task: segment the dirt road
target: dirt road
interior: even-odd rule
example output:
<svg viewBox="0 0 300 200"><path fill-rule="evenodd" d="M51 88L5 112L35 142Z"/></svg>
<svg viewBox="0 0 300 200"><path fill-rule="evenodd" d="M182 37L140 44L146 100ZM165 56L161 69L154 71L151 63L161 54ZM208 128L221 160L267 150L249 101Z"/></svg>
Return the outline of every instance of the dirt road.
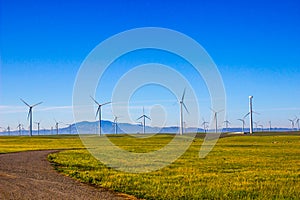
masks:
<svg viewBox="0 0 300 200"><path fill-rule="evenodd" d="M83 184L56 172L47 160L47 155L56 151L52 150L47 151L33 151L16 153L0 154L0 199L73 199L81 199L79 200L88 199L136 199L126 195L113 192L103 188L98 188Z"/></svg>

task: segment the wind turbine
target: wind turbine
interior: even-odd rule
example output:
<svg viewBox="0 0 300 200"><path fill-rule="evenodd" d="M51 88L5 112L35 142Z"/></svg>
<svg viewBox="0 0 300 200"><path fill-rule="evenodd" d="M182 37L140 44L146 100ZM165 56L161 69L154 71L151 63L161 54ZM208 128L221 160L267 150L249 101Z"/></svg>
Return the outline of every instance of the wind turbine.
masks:
<svg viewBox="0 0 300 200"><path fill-rule="evenodd" d="M228 125L231 124L228 120L225 120L224 123L226 127L226 131L228 132Z"/></svg>
<svg viewBox="0 0 300 200"><path fill-rule="evenodd" d="M253 96L249 96L249 107L250 121L250 133L252 136L253 132L253 114L252 111L253 113L252 106L252 102Z"/></svg>
<svg viewBox="0 0 300 200"><path fill-rule="evenodd" d="M8 124L7 130L9 136L10 134L10 126Z"/></svg>
<svg viewBox="0 0 300 200"><path fill-rule="evenodd" d="M19 123L17 127L19 131L19 135L23 134L22 133L22 124Z"/></svg>
<svg viewBox="0 0 300 200"><path fill-rule="evenodd" d="M253 122L255 125L256 132L258 130L259 122L258 120L257 122Z"/></svg>
<svg viewBox="0 0 300 200"><path fill-rule="evenodd" d="M40 128L40 121L34 123L37 124L38 130L38 134L39 136Z"/></svg>
<svg viewBox="0 0 300 200"><path fill-rule="evenodd" d="M184 124L183 113L183 106L184 108L188 114L189 112L184 102L185 92L186 90L184 89L182 97L180 101L179 100L180 106L180 135L183 135Z"/></svg>
<svg viewBox="0 0 300 200"><path fill-rule="evenodd" d="M236 119L242 122L242 132L244 133L245 122L244 118L242 119Z"/></svg>
<svg viewBox="0 0 300 200"><path fill-rule="evenodd" d="M263 125L259 125L260 128L261 126L261 132L263 132Z"/></svg>
<svg viewBox="0 0 300 200"><path fill-rule="evenodd" d="M69 126L69 134L73 133L72 132L72 125L74 124L67 123L69 124L64 124L68 126Z"/></svg>
<svg viewBox="0 0 300 200"><path fill-rule="evenodd" d="M272 126L272 124L270 120L269 122L269 132L271 132Z"/></svg>
<svg viewBox="0 0 300 200"><path fill-rule="evenodd" d="M218 129L217 116L217 114L223 111L223 110L216 111L211 108L210 108L213 113L214 113L215 125L215 133L217 133Z"/></svg>
<svg viewBox="0 0 300 200"><path fill-rule="evenodd" d="M98 103L92 96L90 96L93 101L98 105L98 108L96 114L96 118L99 113L99 136L101 136L101 107L105 105L109 104L112 102L107 102L102 104Z"/></svg>
<svg viewBox="0 0 300 200"><path fill-rule="evenodd" d="M207 131L206 127L207 128L208 121L207 123L203 117L203 123L201 124L203 127L204 132L206 133Z"/></svg>
<svg viewBox="0 0 300 200"><path fill-rule="evenodd" d="M57 122L54 118L55 124L55 125L57 136L59 133L59 124L63 123L61 122Z"/></svg>
<svg viewBox="0 0 300 200"><path fill-rule="evenodd" d="M292 128L292 132L294 129L294 121L296 120L288 119L291 123Z"/></svg>
<svg viewBox="0 0 300 200"><path fill-rule="evenodd" d="M24 100L20 98L20 99L23 103L29 107L29 112L28 113L27 120L29 117L30 121L29 132L30 136L32 136L32 111L33 107L34 107L42 103L43 102L36 103L38 104L30 105L24 101Z"/></svg>
<svg viewBox="0 0 300 200"><path fill-rule="evenodd" d="M299 126L299 120L300 120L297 116L296 119L297 128L298 132L300 127Z"/></svg>
<svg viewBox="0 0 300 200"><path fill-rule="evenodd" d="M117 134L118 124L118 119L119 117L118 116L114 116L114 123L113 121L114 126L114 130L115 134Z"/></svg>
<svg viewBox="0 0 300 200"><path fill-rule="evenodd" d="M143 118L143 134L145 134L145 120L146 118L150 120L151 120L149 117L144 114L144 106L143 108L143 115L138 118L137 120L138 120L142 118Z"/></svg>

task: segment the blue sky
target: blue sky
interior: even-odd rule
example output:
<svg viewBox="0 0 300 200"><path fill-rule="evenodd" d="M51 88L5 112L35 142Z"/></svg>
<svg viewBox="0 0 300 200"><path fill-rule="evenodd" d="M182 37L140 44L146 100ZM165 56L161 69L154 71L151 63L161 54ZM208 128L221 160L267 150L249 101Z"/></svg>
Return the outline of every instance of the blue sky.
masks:
<svg viewBox="0 0 300 200"><path fill-rule="evenodd" d="M89 53L94 48L102 41L118 33L129 29L143 27L162 27L176 30L190 36L204 47L216 64L222 76L227 96L227 117L231 122L233 127L241 126L236 119L240 118L248 112L248 95L254 95L254 109L261 114L254 117L265 127L270 119L274 126L290 127L288 118L300 117L300 5L299 1L161 1L30 1L0 0L1 14L0 28L1 32L0 101L0 127L10 126L14 128L19 122L27 125L27 109L19 99L20 97L32 104L41 101L45 102L34 110L34 121L41 121L42 127L49 128L54 125L54 119L68 123L73 122L72 105L72 97L73 87L80 65ZM149 51L126 56L118 60L108 73L106 87L100 84L96 93L96 98L102 102L109 101L111 89L108 84L122 75L119 65L129 69L136 64L156 61L172 66L180 72L187 75L193 72L183 69L175 63L183 63L173 56L161 52ZM138 117L142 106L146 106L146 113L150 114L152 106L158 104L166 106L169 118L166 125L178 125L178 105L173 106L177 99L168 92L157 86L149 86L140 89L132 97L132 107L131 114L132 118ZM207 120L211 117L209 95L204 83L197 79L203 94L197 94L200 104L201 116ZM111 109L108 105L103 111L103 118L113 120ZM154 112L153 117L160 118ZM187 124L194 124L187 120Z"/></svg>

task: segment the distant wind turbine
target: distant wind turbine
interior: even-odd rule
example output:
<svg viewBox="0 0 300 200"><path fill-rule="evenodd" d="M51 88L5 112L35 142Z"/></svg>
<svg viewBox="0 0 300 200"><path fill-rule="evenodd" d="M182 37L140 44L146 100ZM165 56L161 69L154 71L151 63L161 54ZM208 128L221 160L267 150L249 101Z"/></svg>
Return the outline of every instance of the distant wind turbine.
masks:
<svg viewBox="0 0 300 200"><path fill-rule="evenodd" d="M292 131L294 130L294 121L296 120L288 119L291 123Z"/></svg>
<svg viewBox="0 0 300 200"><path fill-rule="evenodd" d="M42 103L43 102L36 103L38 104L30 105L27 103L22 99L20 99L23 103L29 107L29 112L28 113L27 120L29 118L30 119L29 134L31 137L32 135L32 111L33 107L34 107Z"/></svg>
<svg viewBox="0 0 300 200"><path fill-rule="evenodd" d="M19 135L22 135L22 124L19 123L17 127L19 132Z"/></svg>
<svg viewBox="0 0 300 200"><path fill-rule="evenodd" d="M101 136L101 107L105 105L109 104L112 102L107 102L102 104L98 103L92 96L90 96L93 101L98 105L98 108L96 114L96 118L99 113L99 136Z"/></svg>
<svg viewBox="0 0 300 200"><path fill-rule="evenodd" d="M255 125L256 132L258 130L259 122L258 120L257 122L253 122Z"/></svg>
<svg viewBox="0 0 300 200"><path fill-rule="evenodd" d="M56 133L58 136L59 132L59 124L63 123L61 122L57 122L54 118L55 122Z"/></svg>
<svg viewBox="0 0 300 200"><path fill-rule="evenodd" d="M114 123L113 121L114 126L114 130L115 134L117 134L118 124L118 119L119 117L118 116L114 116Z"/></svg>
<svg viewBox="0 0 300 200"><path fill-rule="evenodd" d="M38 134L39 136L40 128L40 121L34 123L37 124L38 130Z"/></svg>
<svg viewBox="0 0 300 200"><path fill-rule="evenodd" d="M69 134L72 134L72 128L73 124L69 123L65 125L69 126Z"/></svg>
<svg viewBox="0 0 300 200"><path fill-rule="evenodd" d="M205 132L206 134L207 130L208 124L207 126L208 122L207 123L203 117L203 123L201 124L203 127L204 132Z"/></svg>
<svg viewBox="0 0 300 200"><path fill-rule="evenodd" d="M272 126L272 124L270 120L269 122L269 132L271 132Z"/></svg>
<svg viewBox="0 0 300 200"><path fill-rule="evenodd" d="M10 126L8 126L7 129L8 135L10 135Z"/></svg>
<svg viewBox="0 0 300 200"><path fill-rule="evenodd" d="M210 108L213 113L214 113L215 125L215 133L217 133L218 129L218 124L217 117L218 113L222 112L223 110L216 111L211 108Z"/></svg>
<svg viewBox="0 0 300 200"><path fill-rule="evenodd" d="M243 119L236 119L242 122L242 132L245 133L244 130L245 125L245 121L243 117Z"/></svg>
<svg viewBox="0 0 300 200"><path fill-rule="evenodd" d="M264 129L263 125L259 125L260 128L261 126L261 132L263 132L263 127Z"/></svg>
<svg viewBox="0 0 300 200"><path fill-rule="evenodd" d="M144 114L144 106L143 109L143 115L136 119L138 120L142 118L143 118L143 134L145 134L145 120L146 118L150 120L151 120L149 117Z"/></svg>
<svg viewBox="0 0 300 200"><path fill-rule="evenodd" d="M230 121L226 120L224 122L226 129L227 133L228 131L228 125L231 124Z"/></svg>
<svg viewBox="0 0 300 200"><path fill-rule="evenodd" d="M183 135L184 131L184 125L183 106L184 108L188 114L189 112L184 102L184 99L186 90L184 89L182 97L180 101L179 100L180 106L180 135Z"/></svg>
<svg viewBox="0 0 300 200"><path fill-rule="evenodd" d="M300 120L297 116L296 119L297 128L298 132L300 127L299 126L299 122Z"/></svg>
<svg viewBox="0 0 300 200"><path fill-rule="evenodd" d="M253 115L252 102L253 96L249 96L249 110L250 118L249 116L250 122L250 133L252 136L253 132Z"/></svg>

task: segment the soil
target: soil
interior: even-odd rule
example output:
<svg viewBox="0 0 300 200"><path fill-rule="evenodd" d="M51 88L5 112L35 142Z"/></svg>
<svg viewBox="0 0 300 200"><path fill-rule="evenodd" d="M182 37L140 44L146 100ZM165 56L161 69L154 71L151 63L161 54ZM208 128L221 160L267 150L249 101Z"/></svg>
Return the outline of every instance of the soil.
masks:
<svg viewBox="0 0 300 200"><path fill-rule="evenodd" d="M103 188L95 187L81 183L69 177L63 175L56 172L47 159L47 155L58 151L48 150L46 151L32 151L16 153L0 154L0 199L32 199L30 200L39 199L70 199L74 200L76 199L81 200L85 199L89 200L98 199L136 199L136 198L128 195L119 193Z"/></svg>

